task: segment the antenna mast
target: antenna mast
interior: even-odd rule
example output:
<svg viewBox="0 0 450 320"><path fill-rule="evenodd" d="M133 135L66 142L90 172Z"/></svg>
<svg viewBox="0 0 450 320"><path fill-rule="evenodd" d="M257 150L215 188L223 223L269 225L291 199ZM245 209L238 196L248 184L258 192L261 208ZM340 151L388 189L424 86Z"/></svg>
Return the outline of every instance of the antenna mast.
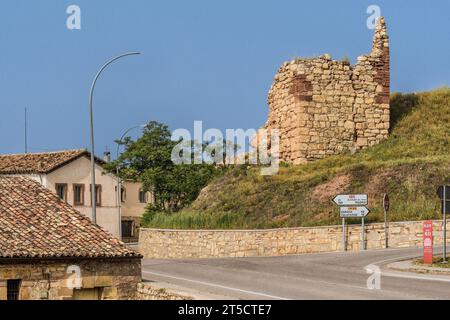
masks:
<svg viewBox="0 0 450 320"><path fill-rule="evenodd" d="M27 132L27 109L25 106L24 119L24 145L25 153L28 153L28 149Z"/></svg>

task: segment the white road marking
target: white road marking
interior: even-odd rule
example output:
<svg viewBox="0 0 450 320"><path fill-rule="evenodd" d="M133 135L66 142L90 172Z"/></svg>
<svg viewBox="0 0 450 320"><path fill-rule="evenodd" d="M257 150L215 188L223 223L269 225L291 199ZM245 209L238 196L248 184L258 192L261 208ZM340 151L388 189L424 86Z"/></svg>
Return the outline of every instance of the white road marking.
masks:
<svg viewBox="0 0 450 320"><path fill-rule="evenodd" d="M450 282L450 277L440 277L421 275L417 275L409 273L404 271L396 272L387 272L381 271L381 276L401 278L405 278L419 280L437 281L444 282ZM411 255L383 260L372 263L371 264L378 266L381 264L386 264L386 263L399 261L417 258L418 257L420 257L420 253L415 255ZM439 250L439 247L435 248Z"/></svg>
<svg viewBox="0 0 450 320"><path fill-rule="evenodd" d="M401 257L391 258L382 260L375 262L369 263L377 266L380 264L385 264L389 262L394 262L416 258L420 256L419 254L412 255L410 254L411 255Z"/></svg>
<svg viewBox="0 0 450 320"><path fill-rule="evenodd" d="M177 277L159 273L146 271L142 271L142 273L147 274L169 278L180 280L188 282L195 283L212 287L222 288L223 289L240 292L255 295L262 296L273 299L284 300L290 300L290 299L282 297L267 294L259 292L252 291L246 290L230 287L220 285L212 283L195 280L185 278L181 277Z"/></svg>
<svg viewBox="0 0 450 320"><path fill-rule="evenodd" d="M414 275L405 273L407 274L388 272L381 272L381 275L384 276L388 277L405 278L420 280L432 281L449 282L450 282L450 277L446 278L438 277Z"/></svg>

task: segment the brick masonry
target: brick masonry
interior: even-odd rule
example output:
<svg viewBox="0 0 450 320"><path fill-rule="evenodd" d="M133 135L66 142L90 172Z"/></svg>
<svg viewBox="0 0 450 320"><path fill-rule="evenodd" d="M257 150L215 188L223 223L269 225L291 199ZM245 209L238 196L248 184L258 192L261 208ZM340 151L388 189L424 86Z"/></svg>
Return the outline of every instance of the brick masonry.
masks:
<svg viewBox="0 0 450 320"><path fill-rule="evenodd" d="M278 256L307 253L330 252L342 250L342 226L326 226L324 227L313 227L259 230L185 230L141 229L139 244L139 251L147 258L165 259L235 257ZM413 221L411 222L394 222L389 224L388 237L390 247L413 247L422 245L422 229L423 221ZM385 248L384 223L367 224L365 236L367 249ZM347 250L359 250L361 243L361 225L350 225L347 229ZM442 244L442 221L433 221L434 244ZM446 229L450 231L450 221Z"/></svg>
<svg viewBox="0 0 450 320"><path fill-rule="evenodd" d="M278 129L280 134L280 159L285 162L297 164L322 158L348 150L356 150L372 146L388 137L390 113L389 105L390 85L389 41L384 19L380 18L377 23L370 54L358 57L357 63L353 65L346 61L334 61L328 54L310 59L297 59L284 63L278 71L268 95L269 115L264 128L268 130Z"/></svg>

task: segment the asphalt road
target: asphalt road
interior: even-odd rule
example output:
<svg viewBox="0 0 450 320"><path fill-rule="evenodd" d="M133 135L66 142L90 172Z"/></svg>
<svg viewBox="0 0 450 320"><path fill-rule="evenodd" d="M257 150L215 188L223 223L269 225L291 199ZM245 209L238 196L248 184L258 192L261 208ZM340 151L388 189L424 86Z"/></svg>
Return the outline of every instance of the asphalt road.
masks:
<svg viewBox="0 0 450 320"><path fill-rule="evenodd" d="M166 283L182 288L187 288L214 298L219 297L237 299L450 299L450 276L436 275L419 275L414 273L396 272L385 268L386 264L393 261L420 255L420 249L414 248L388 249L359 252L349 252L313 254L279 257L237 258L215 259L177 260L160 260L144 259L142 273L144 279ZM367 289L367 280L371 275L364 268L369 265L377 265L381 271L380 289Z"/></svg>

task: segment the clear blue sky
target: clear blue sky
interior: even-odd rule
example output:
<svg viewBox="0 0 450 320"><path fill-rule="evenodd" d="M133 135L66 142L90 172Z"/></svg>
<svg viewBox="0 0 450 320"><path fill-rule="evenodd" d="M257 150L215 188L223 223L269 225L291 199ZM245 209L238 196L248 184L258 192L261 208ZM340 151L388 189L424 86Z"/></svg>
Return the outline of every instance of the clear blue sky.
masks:
<svg viewBox="0 0 450 320"><path fill-rule="evenodd" d="M0 36L2 49L0 55L0 135L0 153L23 152L23 107L29 107L29 144L33 151L89 147L88 114L88 92L93 76L101 64L114 55L131 50L141 50L145 55L125 59L111 66L99 81L94 102L97 153L101 154L106 146L113 150L115 140L130 126L156 120L168 124L171 129L192 128L194 120L202 120L207 128L257 128L265 122L268 111L266 97L274 76L281 63L297 56L309 56L330 53L335 60L347 56L354 62L357 56L369 52L373 31L366 28L367 8L370 4L379 5L388 25L391 43L392 90L406 92L427 90L450 83L450 54L449 1L298 1L254 1L220 0L160 1L138 0L123 1L89 0L48 0L44 1L2 0L0 6ZM82 30L66 29L66 8L72 4L80 5L82 13Z"/></svg>

